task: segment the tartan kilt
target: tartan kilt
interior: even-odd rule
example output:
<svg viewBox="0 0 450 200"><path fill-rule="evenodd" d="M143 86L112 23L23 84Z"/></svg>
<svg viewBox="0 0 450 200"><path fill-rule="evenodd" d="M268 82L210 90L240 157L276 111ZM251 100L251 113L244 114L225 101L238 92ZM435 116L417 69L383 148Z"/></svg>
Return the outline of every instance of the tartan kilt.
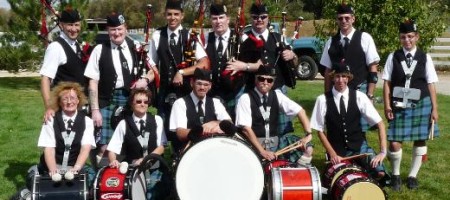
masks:
<svg viewBox="0 0 450 200"><path fill-rule="evenodd" d="M109 105L105 107L100 109L100 111L102 115L102 124L101 137L99 142L97 143L102 144L108 144L114 132L114 131L111 126L111 117L113 113L114 108L117 106L124 106L126 105L129 94L129 92L122 89L117 90L117 89L112 92L113 93L111 101Z"/></svg>
<svg viewBox="0 0 450 200"><path fill-rule="evenodd" d="M362 132L366 133L371 127L370 127L368 122L367 121L364 117L361 117L360 123L362 131ZM367 94L368 89L368 85L367 82L365 82L361 83L358 87L358 91L363 92L361 93Z"/></svg>
<svg viewBox="0 0 450 200"><path fill-rule="evenodd" d="M228 113L232 118L233 122L235 119L235 110L238 99L245 93L245 84L238 92L234 97L229 100L225 101L224 99L224 105Z"/></svg>
<svg viewBox="0 0 450 200"><path fill-rule="evenodd" d="M415 108L397 109L393 109L394 115L394 119L389 122L389 126L387 136L388 141L409 141L426 140L428 139L431 123L431 114L432 108L431 99L428 95L417 103ZM439 137L439 129L437 123L435 123L434 132L434 137Z"/></svg>
<svg viewBox="0 0 450 200"><path fill-rule="evenodd" d="M285 147L290 145L300 140L301 139L299 136L295 135L292 133L287 133L280 137L279 138L278 150L280 150ZM296 150L291 151L280 156L281 157L291 162L295 162L302 156L304 152L298 149L294 149ZM313 147L314 145L310 142L309 141L306 145L306 147Z"/></svg>

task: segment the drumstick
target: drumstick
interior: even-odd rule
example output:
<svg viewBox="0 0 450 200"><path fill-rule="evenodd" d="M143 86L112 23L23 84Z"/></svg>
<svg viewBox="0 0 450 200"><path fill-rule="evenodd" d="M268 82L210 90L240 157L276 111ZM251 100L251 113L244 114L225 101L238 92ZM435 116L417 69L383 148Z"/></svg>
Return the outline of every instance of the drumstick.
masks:
<svg viewBox="0 0 450 200"><path fill-rule="evenodd" d="M341 161L349 160L357 158L364 157L370 155L372 155L372 153L363 153L365 154L360 154L347 157L342 158ZM332 162L331 161L327 161L324 163L328 164Z"/></svg>
<svg viewBox="0 0 450 200"><path fill-rule="evenodd" d="M434 122L435 124L434 119L432 119L431 122L431 128L429 134L429 139L433 140L434 138Z"/></svg>
<svg viewBox="0 0 450 200"><path fill-rule="evenodd" d="M297 144L301 141L297 141L297 142L291 144L287 146L282 149L281 149L278 151L277 152L285 151L286 150L294 146L299 145Z"/></svg>
<svg viewBox="0 0 450 200"><path fill-rule="evenodd" d="M276 156L278 156L291 151L300 147L303 146L303 143L299 142L296 142L294 146L290 145L288 147L290 148L284 148L276 152L275 153Z"/></svg>

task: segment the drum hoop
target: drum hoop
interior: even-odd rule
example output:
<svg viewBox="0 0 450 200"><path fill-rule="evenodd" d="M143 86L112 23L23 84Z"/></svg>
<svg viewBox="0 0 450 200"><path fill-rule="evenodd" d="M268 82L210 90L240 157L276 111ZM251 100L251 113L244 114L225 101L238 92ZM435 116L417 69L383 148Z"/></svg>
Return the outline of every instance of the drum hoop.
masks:
<svg viewBox="0 0 450 200"><path fill-rule="evenodd" d="M354 184L354 182L369 180L370 179L370 175L367 173L363 171L356 171L350 170L346 172L345 172L338 177L335 182L336 183L342 178L340 177L344 177L350 174L357 173L361 173L367 175L367 177L361 177L355 178L351 180L344 184L343 188L342 189L343 191L341 195L340 193L339 199L342 198L342 197L345 192L345 190L350 186L346 187L345 186L350 183ZM338 187L338 184L332 184L334 185L331 187L331 191L330 196L334 195Z"/></svg>
<svg viewBox="0 0 450 200"><path fill-rule="evenodd" d="M128 194L128 198L133 199L134 199L133 194L134 179L138 177L136 177L138 171L137 168L133 168L129 168L129 169L127 173L126 180L125 180L129 186L128 188L124 188L124 189L129 191L125 192ZM144 191L144 195L146 195L147 189L147 183L145 179L144 171L141 171L140 175L141 174L142 174L144 179L143 180L144 185L145 183ZM131 175L128 175L129 174Z"/></svg>
<svg viewBox="0 0 450 200"><path fill-rule="evenodd" d="M322 198L322 186L321 182L320 173L316 167L312 166L310 167L309 167L312 181L311 179L313 190L313 199L316 199L321 200Z"/></svg>
<svg viewBox="0 0 450 200"><path fill-rule="evenodd" d="M100 194L98 191L100 188L98 185L99 178L103 175L104 171L107 166L103 166L105 167L100 168L96 174L92 187L93 187L93 194L94 192L93 196L95 199L100 197L97 196Z"/></svg>
<svg viewBox="0 0 450 200"><path fill-rule="evenodd" d="M262 176L263 177L264 177L264 171L262 165L260 161L260 158L254 149L246 143L240 139L238 138L229 137L225 136L211 136L205 138L191 146L187 148L179 158L179 160L177 164L176 162L175 174L175 178L174 176L175 181L175 185L176 189L179 183L180 184L177 177L179 177L180 173L181 173L179 167L185 163L187 161L183 162L183 158L190 155L191 150L198 147L204 142L217 139L228 140L230 141L228 142L235 142L239 144L244 148L248 149L251 153L258 161L256 165L258 165L257 169L260 169ZM262 196L263 191L264 187L264 178L263 178L262 179L262 187L260 192L260 196ZM177 190L178 194L179 198L183 198L179 196L180 195L179 190Z"/></svg>
<svg viewBox="0 0 450 200"><path fill-rule="evenodd" d="M336 171L336 173L334 173L330 181L330 188L333 187L333 186L339 178L340 177L346 173L349 172L365 172L363 168L359 166L354 164L349 164L351 165L345 165L347 166L341 169Z"/></svg>
<svg viewBox="0 0 450 200"><path fill-rule="evenodd" d="M282 168L276 167L277 168L272 168L271 173L272 177L268 180L272 183L272 187L268 187L268 196L270 200L274 199L278 199L279 197L283 197L283 193L281 181L282 180L281 175ZM316 167L312 166L310 167L286 168L287 169L307 170L311 177L311 184L313 196L313 200L314 199L322 200L322 192L320 174ZM276 180L278 181L273 181Z"/></svg>
<svg viewBox="0 0 450 200"><path fill-rule="evenodd" d="M339 199L342 199L345 194L345 191L357 182L362 182L374 184L378 188L381 190L385 197L386 198L387 198L387 194L385 190L381 188L377 181L373 180L375 179L370 178L370 175L368 174L367 173L368 177L366 178L361 178L363 177L357 178L356 178L352 180L345 184L347 186L343 188L343 192L340 195Z"/></svg>
<svg viewBox="0 0 450 200"><path fill-rule="evenodd" d="M79 188L78 186L78 191L80 195L82 195L84 200L87 200L88 198L89 192L87 182L87 175L84 173L78 173L80 174L76 174L76 178L73 179L76 180L78 179L80 185L81 184L82 184L82 188ZM32 200L40 198L39 197L39 193L41 193L37 191L37 187L40 182L42 177L44 177L39 174L35 174L33 177L32 193L31 198ZM53 181L50 176L49 179L49 181ZM79 189L82 189L82 191L79 191Z"/></svg>

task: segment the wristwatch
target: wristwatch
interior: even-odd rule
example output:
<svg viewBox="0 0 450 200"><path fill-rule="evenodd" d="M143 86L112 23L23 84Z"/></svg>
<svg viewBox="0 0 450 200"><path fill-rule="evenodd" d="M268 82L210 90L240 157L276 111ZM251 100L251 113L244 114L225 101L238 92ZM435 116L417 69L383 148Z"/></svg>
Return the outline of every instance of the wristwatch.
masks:
<svg viewBox="0 0 450 200"><path fill-rule="evenodd" d="M181 69L177 71L179 72L178 73L183 76L184 75L184 71L185 70Z"/></svg>

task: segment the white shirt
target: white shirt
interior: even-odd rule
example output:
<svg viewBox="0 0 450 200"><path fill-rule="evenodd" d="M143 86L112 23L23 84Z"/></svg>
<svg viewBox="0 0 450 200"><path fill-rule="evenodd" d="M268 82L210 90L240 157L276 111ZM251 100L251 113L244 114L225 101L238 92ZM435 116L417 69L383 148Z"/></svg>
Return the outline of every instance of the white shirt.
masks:
<svg viewBox="0 0 450 200"><path fill-rule="evenodd" d="M216 34L214 34L215 36L215 49L217 49L219 44L219 37L222 37L223 53L222 51L223 55L228 47L229 40L230 38L231 31L229 28L224 34L220 36ZM207 34L205 38L205 41L209 41L208 40L208 38L209 34ZM207 47L208 43L206 42L205 45L205 50Z"/></svg>
<svg viewBox="0 0 450 200"><path fill-rule="evenodd" d="M99 62L102 50L103 45L101 44L96 46L93 50L91 54L85 70L84 75L89 78L98 81L100 78ZM118 45L111 42L111 47L112 59L115 71L117 75L117 79L116 83L115 88L120 88L124 86L122 67L120 62L120 58L119 54ZM122 51L127 61L128 69L131 70L133 65L133 60L131 55L131 51L128 47L127 43L124 39L124 42L120 46L122 47Z"/></svg>
<svg viewBox="0 0 450 200"><path fill-rule="evenodd" d="M121 154L122 146L126 132L126 122L125 120L121 120L115 130L109 143L107 147L107 150L113 152L117 154ZM162 118L160 116L156 115L155 114L156 128L156 144L158 148L158 146L167 145L167 140L166 135L164 131ZM142 119L146 122L147 117L147 113L141 118L136 117L134 114L132 116L134 121L137 125L138 129L140 129L140 125L139 121Z"/></svg>
<svg viewBox="0 0 450 200"><path fill-rule="evenodd" d="M187 118L186 111L187 109L186 104L183 98L178 98L174 103L171 111L170 118L170 131L176 131L177 128L182 128L187 129ZM229 120L231 120L231 118L227 112L225 108L218 98L212 98L215 110L215 115L218 121ZM196 106L199 100L191 91L190 96L195 104ZM201 100L203 101L202 107L205 112L206 112L205 107L205 99Z"/></svg>
<svg viewBox="0 0 450 200"><path fill-rule="evenodd" d="M377 52L376 46L373 39L371 35L365 32L362 32L361 39L361 45L363 50L365 54L366 61L366 65L368 65L375 62L379 62L380 60L379 54ZM320 63L329 69L332 69L332 65L330 57L328 53L329 49L330 48L332 39L330 37L326 43L323 52L320 62ZM341 42L343 43L344 39L342 38L346 37L349 38L349 42L351 42L353 36L356 30L356 29L352 28L352 31L346 36L342 35L342 33L340 34L341 36Z"/></svg>
<svg viewBox="0 0 450 200"><path fill-rule="evenodd" d="M251 31L255 37L259 40L260 40L260 35L265 39L263 40L268 41L269 34L269 30L268 29L264 29L266 30L262 32L264 33L258 34L260 33L256 33L253 29ZM242 41L245 41L248 37L248 35L247 34L243 34L242 37Z"/></svg>
<svg viewBox="0 0 450 200"><path fill-rule="evenodd" d="M62 46L59 42L55 41L51 43L50 43L47 48L44 57L43 63L39 73L43 76L50 77L48 78L54 79L56 75L59 66L63 65L67 63L67 57L64 50ZM72 49L76 54L76 45L78 45L76 40L73 40L67 37L64 33L65 32L60 32L60 36Z"/></svg>
<svg viewBox="0 0 450 200"><path fill-rule="evenodd" d="M430 55L426 54L427 61L426 62L426 75L427 83L433 83L438 82L438 77L435 68L434 64ZM393 54L395 53L390 53L388 57L383 71L382 78L382 79L387 81L391 81L392 76L393 64ZM417 50L417 48L412 49L410 52L403 48L403 49L405 56L409 53L413 56L413 58Z"/></svg>
<svg viewBox="0 0 450 200"><path fill-rule="evenodd" d="M150 48L151 58L150 63L153 67L153 65L157 65L159 64L159 60L157 52L159 45L161 30L156 30L152 35L152 40L150 44ZM195 58L198 60L204 57L208 57L203 47L203 43L202 45L201 42L200 42L196 44ZM184 28L180 25L175 31L173 31L176 35L174 39L177 44L178 44L178 40L182 29ZM167 28L168 39L167 44L169 45L170 36L172 32L170 29ZM188 38L184 39L182 39L186 42L189 38L190 33L189 35L188 33ZM198 41L201 41L199 37Z"/></svg>
<svg viewBox="0 0 450 200"><path fill-rule="evenodd" d="M239 99L237 103L235 111L236 111L236 126L242 127L246 126L250 127L252 126L253 114L250 105L250 96L248 93L244 93ZM279 107L280 111L284 112L288 117L292 118L298 114L303 108L297 103L290 99L279 90L278 89L274 91L278 99ZM256 93L257 92L261 100L263 95L255 88Z"/></svg>
<svg viewBox="0 0 450 200"><path fill-rule="evenodd" d="M359 91L356 91L356 101L357 105L362 117L366 119L370 126L372 126L380 122L382 119L370 100L367 95ZM327 107L325 94L323 94L317 97L311 118L311 128L321 132L324 132L326 128L326 124L325 117L327 111ZM339 112L340 112L340 108L339 104L341 96L344 96L344 104L346 109L348 110L349 90L347 87L342 93L338 92L333 86L332 90L334 101Z"/></svg>
<svg viewBox="0 0 450 200"><path fill-rule="evenodd" d="M59 133L55 133L55 131L53 127L54 119L55 118L51 118L47 123L43 124L38 141L38 147L56 147L56 143L55 134L61 134ZM85 126L86 126L82 136L81 145L91 145L94 149L96 146L94 135L94 127L93 120L86 116L85 119ZM63 113L63 120L67 129L68 124L67 122L70 118L74 123L77 115L77 112L74 116L70 117L69 117Z"/></svg>

